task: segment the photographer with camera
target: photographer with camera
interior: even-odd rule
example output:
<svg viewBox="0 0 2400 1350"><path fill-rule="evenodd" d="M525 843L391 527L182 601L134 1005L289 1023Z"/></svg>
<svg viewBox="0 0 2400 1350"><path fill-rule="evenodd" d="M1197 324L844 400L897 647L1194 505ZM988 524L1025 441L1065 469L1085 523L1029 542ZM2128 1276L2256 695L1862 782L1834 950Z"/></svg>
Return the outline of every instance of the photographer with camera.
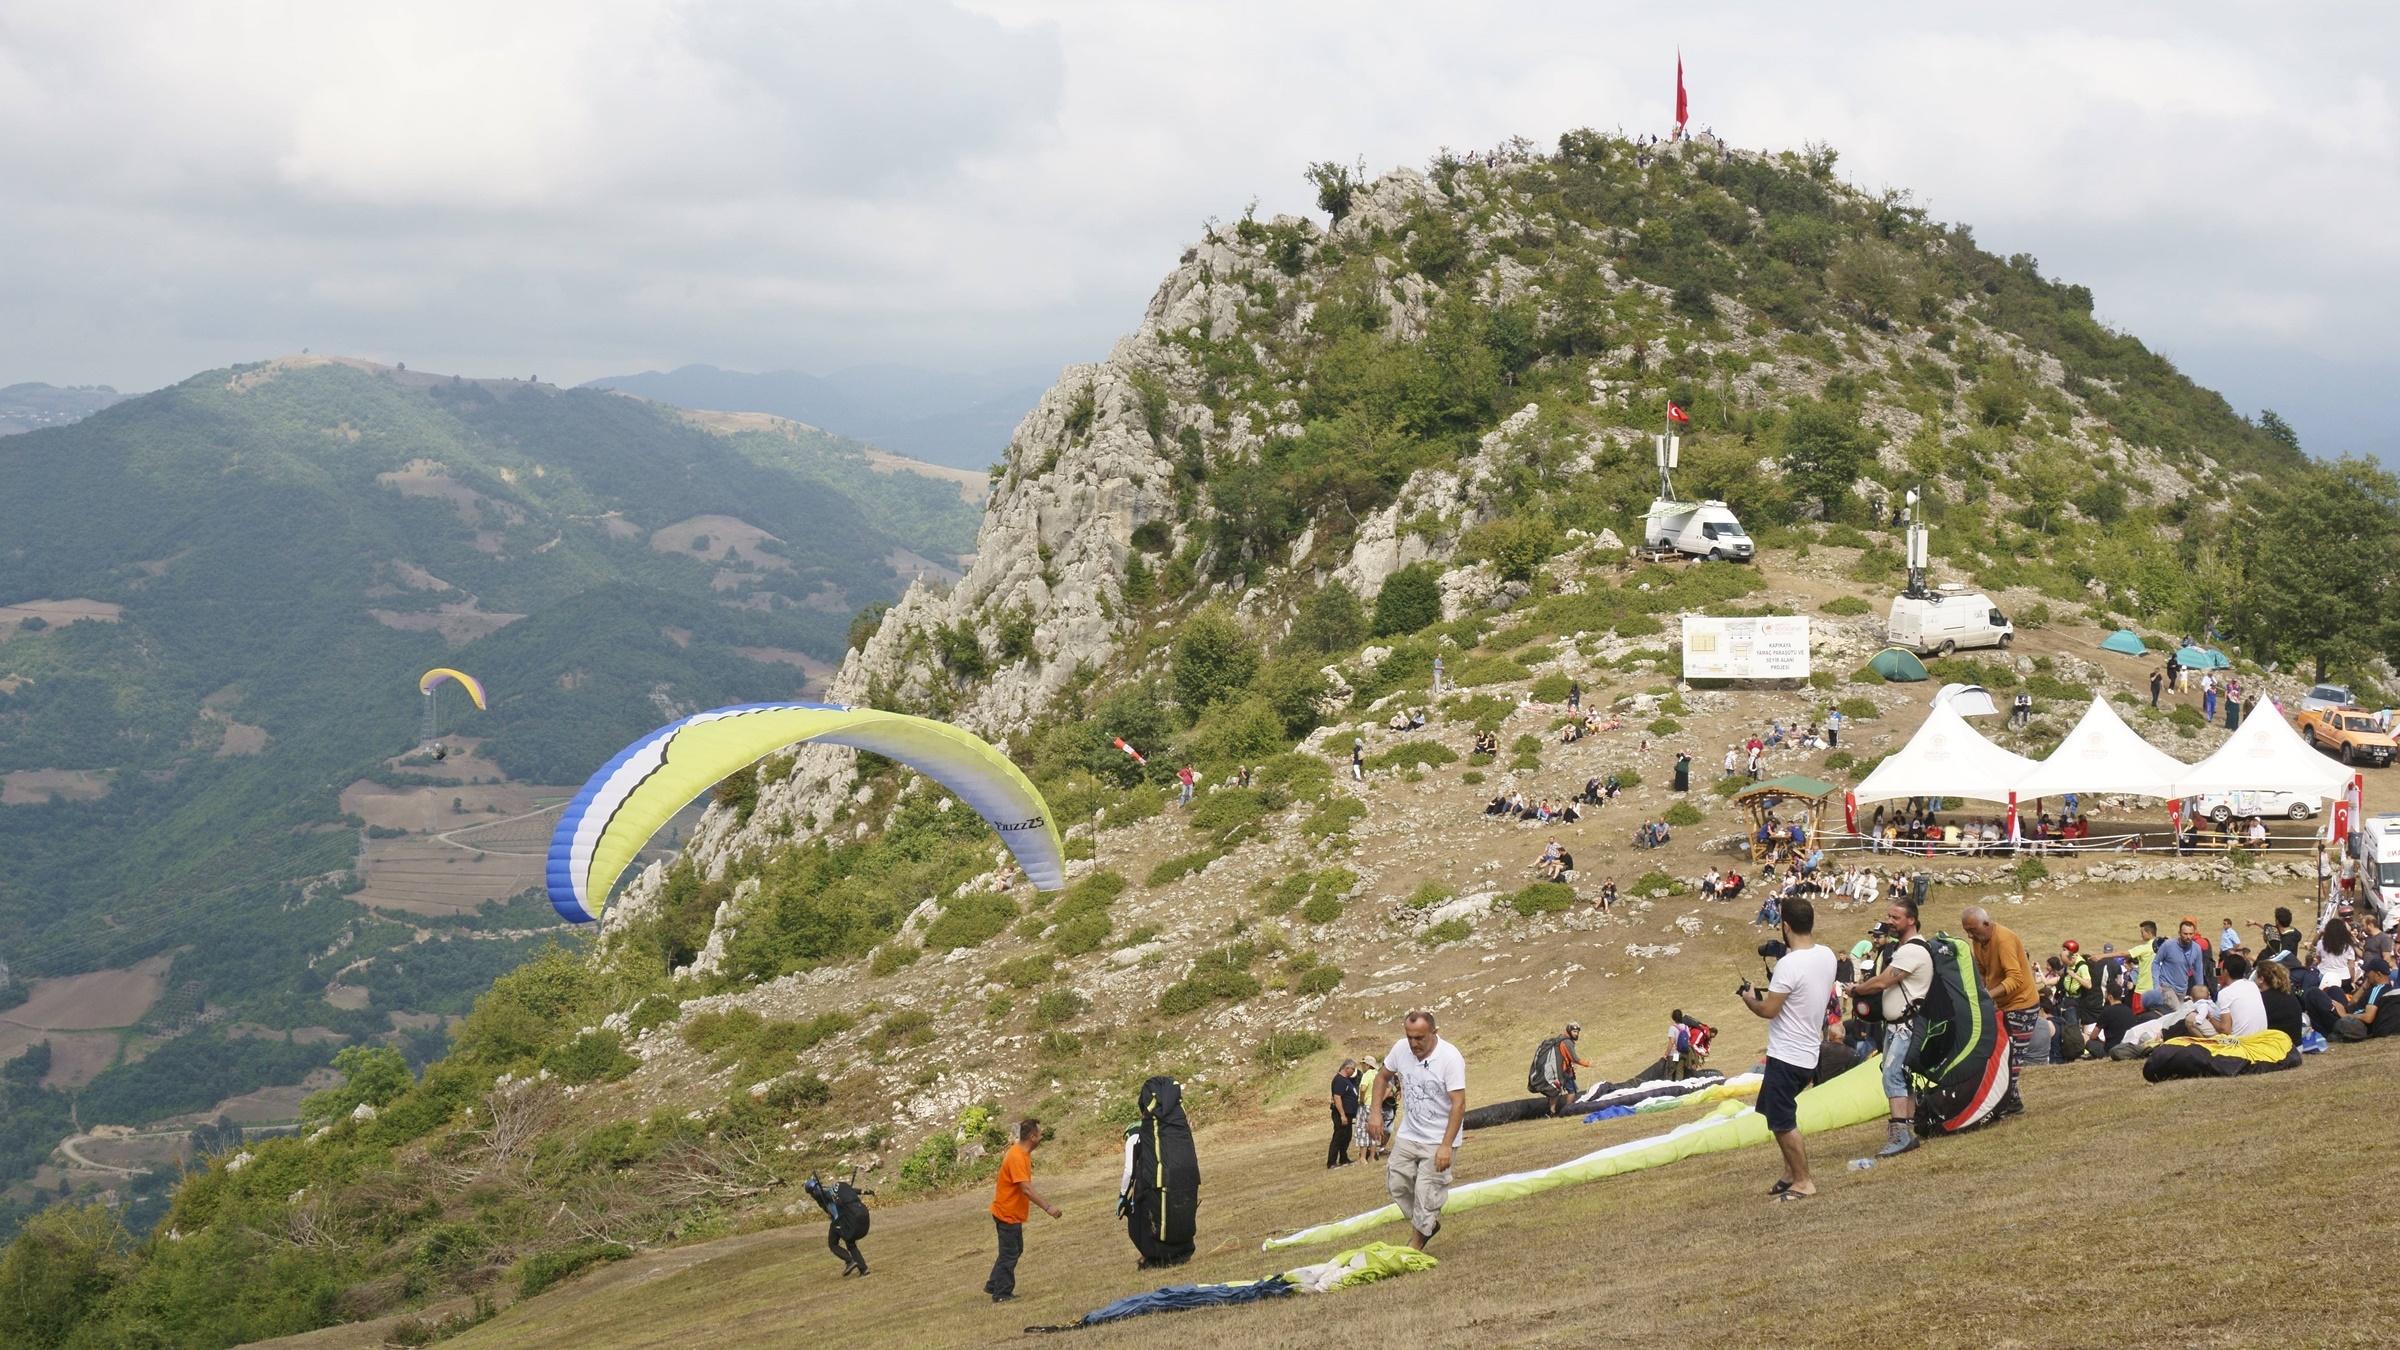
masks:
<svg viewBox="0 0 2400 1350"><path fill-rule="evenodd" d="M1795 896L1780 917L1786 950L1775 962L1767 991L1761 992L1745 978L1736 994L1754 1015L1770 1021L1764 1079L1757 1105L1775 1139L1784 1162L1784 1176L1769 1193L1779 1202L1799 1201L1817 1193L1808 1173L1804 1140L1797 1126L1796 1098L1809 1083L1817 1065L1826 1015L1832 996L1835 955L1813 939L1814 905L1806 896Z"/></svg>
<svg viewBox="0 0 2400 1350"><path fill-rule="evenodd" d="M1890 902L1885 920L1871 931L1879 946L1877 972L1851 986L1854 1009L1862 1019L1884 1025L1883 1084L1889 1107L1888 1143L1874 1156L1886 1159L1917 1148L1919 1142L1914 1130L1915 1101L1907 1066L1911 1047L1923 1032L1922 1006L1931 989L1934 972L1934 957L1919 932L1919 906L1913 898L1904 895Z"/></svg>

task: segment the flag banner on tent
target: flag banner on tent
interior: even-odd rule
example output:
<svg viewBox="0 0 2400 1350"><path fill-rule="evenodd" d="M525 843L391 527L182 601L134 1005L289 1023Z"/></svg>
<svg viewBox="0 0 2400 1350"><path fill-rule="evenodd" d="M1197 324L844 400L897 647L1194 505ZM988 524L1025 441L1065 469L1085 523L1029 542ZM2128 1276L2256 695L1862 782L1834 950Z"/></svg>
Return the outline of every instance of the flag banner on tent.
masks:
<svg viewBox="0 0 2400 1350"><path fill-rule="evenodd" d="M1728 618L1688 615L1683 620L1684 678L1777 679L1805 679L1811 674L1809 619L1805 616Z"/></svg>

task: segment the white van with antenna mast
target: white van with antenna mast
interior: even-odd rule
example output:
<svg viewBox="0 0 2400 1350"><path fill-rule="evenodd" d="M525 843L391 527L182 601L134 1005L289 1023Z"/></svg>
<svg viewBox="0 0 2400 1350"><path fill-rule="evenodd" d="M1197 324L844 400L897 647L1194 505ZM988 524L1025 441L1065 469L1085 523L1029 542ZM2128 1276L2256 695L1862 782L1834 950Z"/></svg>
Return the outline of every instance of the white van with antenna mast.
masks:
<svg viewBox="0 0 2400 1350"><path fill-rule="evenodd" d="M2005 649L2014 641L2013 623L1984 594L1952 583L1928 588L1929 531L1917 518L1919 494L1914 489L1907 493L1907 590L1892 600L1886 624L1886 642L1922 655L1948 655L1965 648L1995 647Z"/></svg>
<svg viewBox="0 0 2400 1350"><path fill-rule="evenodd" d="M1659 557L1671 553L1710 560L1749 561L1755 557L1755 545L1727 504L1720 500L1686 501L1677 499L1671 480L1671 470L1679 465L1679 437L1672 431L1676 408L1671 402L1667 429L1653 439L1660 478L1659 495L1645 513L1642 536L1644 550Z"/></svg>

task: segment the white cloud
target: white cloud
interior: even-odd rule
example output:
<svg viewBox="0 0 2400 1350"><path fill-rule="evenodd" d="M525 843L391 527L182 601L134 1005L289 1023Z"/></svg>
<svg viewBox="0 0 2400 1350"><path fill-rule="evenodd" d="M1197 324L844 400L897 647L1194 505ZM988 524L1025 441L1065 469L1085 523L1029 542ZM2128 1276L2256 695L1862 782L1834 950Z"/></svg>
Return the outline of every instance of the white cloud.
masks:
<svg viewBox="0 0 2400 1350"><path fill-rule="evenodd" d="M942 4L654 0L389 5L0 2L0 377L155 384L205 365L309 346L408 359L414 366L579 375L690 359L753 368L877 360L992 367L1093 357L1133 321L1155 281L1206 216L1308 208L1305 162L1362 155L1376 168L1584 125L1664 129L1680 45L1699 121L1746 145L1835 144L1858 182L1908 187L1941 218L1969 221L1989 248L2037 253L2047 271L2092 285L2103 312L2251 400L2276 401L2275 371L2315 356L2400 372L2385 317L2400 299L2400 131L2387 60L2400 22L2385 11L2194 5L1956 9L1723 5L1700 11L1563 3L1138 6L1016 0ZM2350 382L2306 394L2338 426Z"/></svg>

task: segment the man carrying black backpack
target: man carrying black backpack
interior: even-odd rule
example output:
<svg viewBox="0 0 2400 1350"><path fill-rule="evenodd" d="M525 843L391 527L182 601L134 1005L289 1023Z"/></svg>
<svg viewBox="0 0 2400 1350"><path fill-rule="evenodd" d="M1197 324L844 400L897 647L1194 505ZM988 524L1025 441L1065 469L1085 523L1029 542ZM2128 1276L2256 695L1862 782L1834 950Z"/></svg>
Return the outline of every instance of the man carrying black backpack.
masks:
<svg viewBox="0 0 2400 1350"><path fill-rule="evenodd" d="M1557 1115L1580 1094L1574 1071L1579 1067L1590 1067L1592 1063L1576 1057L1575 1048L1580 1036L1580 1023L1569 1022L1561 1035L1549 1038L1541 1043L1529 1068L1528 1090L1550 1100L1550 1114Z"/></svg>
<svg viewBox="0 0 2400 1350"><path fill-rule="evenodd" d="M803 1189L826 1213L829 1219L827 1246L844 1264L843 1277L868 1274L868 1268L856 1243L869 1232L870 1213L861 1194L849 1180L826 1185L812 1172Z"/></svg>
<svg viewBox="0 0 2400 1350"><path fill-rule="evenodd" d="M1904 894L1890 902L1881 937L1890 939L1877 951L1878 972L1851 987L1855 1012L1864 1020L1884 1024L1883 1081L1890 1112L1888 1142L1875 1156L1886 1159L1916 1148L1919 1142L1914 1130L1915 1098L1907 1065L1912 1044L1922 1035L1921 1010L1933 982L1934 956L1919 933L1919 904Z"/></svg>

